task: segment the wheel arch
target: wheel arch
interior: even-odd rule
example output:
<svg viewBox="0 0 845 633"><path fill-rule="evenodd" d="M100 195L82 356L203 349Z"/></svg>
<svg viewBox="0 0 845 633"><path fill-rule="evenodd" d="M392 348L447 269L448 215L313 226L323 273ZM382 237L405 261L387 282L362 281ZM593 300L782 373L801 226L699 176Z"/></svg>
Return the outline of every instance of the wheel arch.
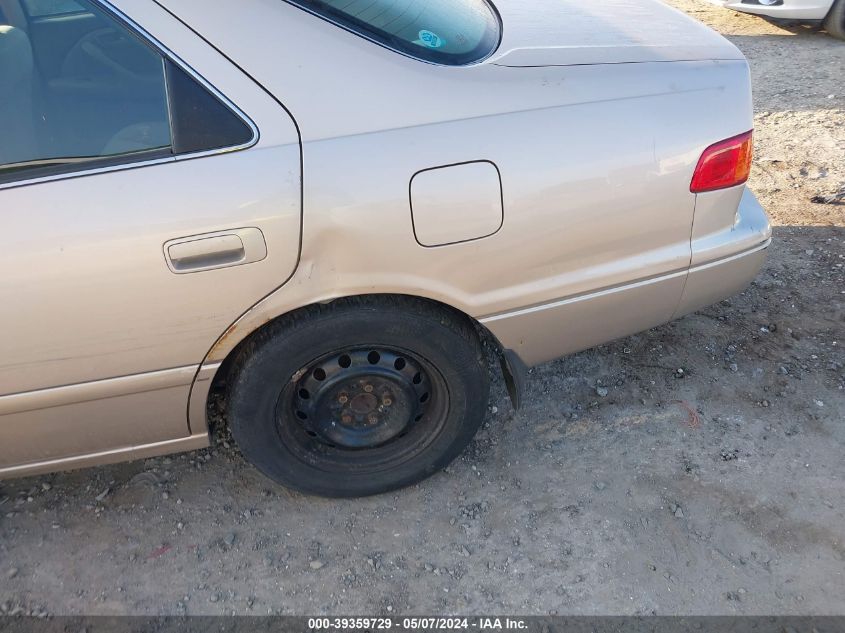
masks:
<svg viewBox="0 0 845 633"><path fill-rule="evenodd" d="M429 297L405 293L364 293L338 296L330 299L314 301L288 309L269 311L257 305L245 314L222 334L211 348L200 368L191 390L188 412L190 429L195 433L205 428L212 433L216 430L215 417L209 416L209 409L214 395L225 391L236 358L256 337L281 319L304 313L316 306L330 304L338 301L359 298L399 298L436 305L451 312L458 318L464 319L472 324L488 353L494 355L499 362L509 395L515 408L519 408L522 403L528 369L516 353L505 348L494 334L478 320L457 307Z"/></svg>

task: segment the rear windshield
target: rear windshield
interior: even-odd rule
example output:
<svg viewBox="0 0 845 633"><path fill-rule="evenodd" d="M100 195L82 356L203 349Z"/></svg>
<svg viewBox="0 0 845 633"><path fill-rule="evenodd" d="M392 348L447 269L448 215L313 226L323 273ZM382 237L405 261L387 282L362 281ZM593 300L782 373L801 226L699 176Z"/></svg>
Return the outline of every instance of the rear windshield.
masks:
<svg viewBox="0 0 845 633"><path fill-rule="evenodd" d="M488 57L497 49L500 38L500 22L494 7L485 0L286 0L291 3L393 50L429 62L448 65L467 65Z"/></svg>

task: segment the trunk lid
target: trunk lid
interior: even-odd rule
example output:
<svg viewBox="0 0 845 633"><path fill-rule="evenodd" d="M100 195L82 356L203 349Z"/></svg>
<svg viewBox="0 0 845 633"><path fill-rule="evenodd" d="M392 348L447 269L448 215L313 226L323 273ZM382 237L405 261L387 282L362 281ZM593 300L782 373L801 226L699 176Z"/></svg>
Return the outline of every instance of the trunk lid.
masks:
<svg viewBox="0 0 845 633"><path fill-rule="evenodd" d="M504 66L525 67L710 60L742 60L744 56L734 45L711 29L657 0L515 0L496 0L503 23L503 38L497 53L487 62Z"/></svg>

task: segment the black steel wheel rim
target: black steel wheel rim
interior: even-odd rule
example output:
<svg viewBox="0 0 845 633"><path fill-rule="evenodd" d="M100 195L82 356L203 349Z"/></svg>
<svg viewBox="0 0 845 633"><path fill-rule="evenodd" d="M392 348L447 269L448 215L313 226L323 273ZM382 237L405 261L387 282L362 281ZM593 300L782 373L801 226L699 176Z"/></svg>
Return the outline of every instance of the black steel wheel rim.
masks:
<svg viewBox="0 0 845 633"><path fill-rule="evenodd" d="M445 380L432 364L409 350L380 346L370 346L339 350L316 359L294 374L282 390L277 409L278 430L283 443L301 461L321 470L337 472L372 472L393 468L412 459L433 442L443 428L448 410L449 398Z"/></svg>

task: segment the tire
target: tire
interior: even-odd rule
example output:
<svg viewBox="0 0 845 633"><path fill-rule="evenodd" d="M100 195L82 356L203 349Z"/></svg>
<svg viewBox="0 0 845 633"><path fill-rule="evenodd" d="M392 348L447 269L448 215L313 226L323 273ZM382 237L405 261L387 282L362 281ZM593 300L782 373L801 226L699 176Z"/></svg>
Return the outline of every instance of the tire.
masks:
<svg viewBox="0 0 845 633"><path fill-rule="evenodd" d="M845 40L845 0L836 0L824 22L824 26L828 34L839 39Z"/></svg>
<svg viewBox="0 0 845 633"><path fill-rule="evenodd" d="M445 467L463 451L483 421L489 394L489 377L484 349L471 322L462 315L430 302L410 298L377 296L344 299L325 305L313 306L274 322L247 341L237 355L230 381L228 416L232 435L246 458L268 477L285 486L304 493L336 498L375 495L416 483Z"/></svg>

